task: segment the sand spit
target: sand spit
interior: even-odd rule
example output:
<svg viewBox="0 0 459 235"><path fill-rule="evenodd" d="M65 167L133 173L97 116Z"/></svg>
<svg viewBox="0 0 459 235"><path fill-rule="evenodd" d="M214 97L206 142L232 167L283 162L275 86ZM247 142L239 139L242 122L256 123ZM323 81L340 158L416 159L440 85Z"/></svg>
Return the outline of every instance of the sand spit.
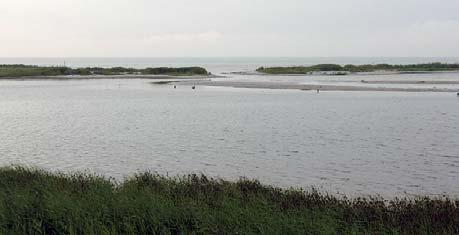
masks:
<svg viewBox="0 0 459 235"><path fill-rule="evenodd" d="M272 89L286 89L309 90L332 91L374 91L409 92L459 92L459 89L437 88L404 88L382 87L374 87L356 86L334 85L328 85L320 84L322 85L302 84L283 83L273 82L248 82L226 81L206 81L198 83L199 85L212 86L235 87L236 88L249 88Z"/></svg>

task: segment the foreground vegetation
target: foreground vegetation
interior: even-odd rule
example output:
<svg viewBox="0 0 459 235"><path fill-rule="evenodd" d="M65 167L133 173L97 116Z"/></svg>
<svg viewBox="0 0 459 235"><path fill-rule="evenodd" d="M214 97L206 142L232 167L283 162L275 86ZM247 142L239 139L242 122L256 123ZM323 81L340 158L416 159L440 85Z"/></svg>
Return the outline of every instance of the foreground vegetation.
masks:
<svg viewBox="0 0 459 235"><path fill-rule="evenodd" d="M373 64L359 65L346 65L342 66L337 64L321 64L310 66L281 67L261 67L256 70L259 72L271 74L307 74L317 72L342 72L336 74L343 75L347 73L366 72L384 71L407 72L421 72L444 71L454 71L459 70L459 64L433 63L428 63L426 64L415 64L401 65L379 64L371 65Z"/></svg>
<svg viewBox="0 0 459 235"><path fill-rule="evenodd" d="M386 201L376 198L341 199L313 190L307 192L293 189L285 190L261 184L257 181L242 179L236 182L211 179L204 176L191 175L179 178L169 178L149 173L138 174L120 184L98 176L83 174L66 175L21 168L0 168L0 234L187 234L191 233L216 234L384 234L459 234L459 200L446 199L420 198L413 200L401 199Z"/></svg>
<svg viewBox="0 0 459 235"><path fill-rule="evenodd" d="M191 67L171 68L165 67L151 68L139 69L119 67L108 68L92 67L81 68L59 67L36 66L32 65L24 65L20 64L18 65L0 65L0 77L15 77L38 76L54 76L77 75L83 76L92 75L124 75L128 74L135 75L172 75L179 76L202 75L209 75L205 68L198 67Z"/></svg>

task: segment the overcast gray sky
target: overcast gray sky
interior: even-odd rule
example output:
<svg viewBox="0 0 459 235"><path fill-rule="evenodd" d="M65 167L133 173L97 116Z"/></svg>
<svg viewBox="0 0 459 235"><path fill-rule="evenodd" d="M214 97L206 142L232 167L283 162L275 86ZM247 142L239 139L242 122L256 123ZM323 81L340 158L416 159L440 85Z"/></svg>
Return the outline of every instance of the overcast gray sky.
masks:
<svg viewBox="0 0 459 235"><path fill-rule="evenodd" d="M459 56L459 0L266 0L39 0L0 0L0 57L19 57L36 56L40 57L133 56L157 57L176 56L296 56L300 57L319 56Z"/></svg>

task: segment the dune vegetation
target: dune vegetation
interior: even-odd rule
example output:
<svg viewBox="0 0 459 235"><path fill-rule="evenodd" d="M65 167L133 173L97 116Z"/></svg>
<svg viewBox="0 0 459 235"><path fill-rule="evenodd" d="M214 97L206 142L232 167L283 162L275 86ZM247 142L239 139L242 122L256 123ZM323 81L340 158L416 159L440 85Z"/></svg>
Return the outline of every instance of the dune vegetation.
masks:
<svg viewBox="0 0 459 235"><path fill-rule="evenodd" d="M348 73L367 72L385 71L400 72L424 72L447 71L459 71L459 64L435 63L428 63L424 64L412 64L402 65L380 64L353 65L349 64L344 66L336 64L321 64L309 66L276 67L261 67L255 70L262 73L273 74L308 74L316 72L337 72L334 74L340 75L344 75Z"/></svg>
<svg viewBox="0 0 459 235"><path fill-rule="evenodd" d="M137 174L119 184L110 179L88 174L70 174L50 173L46 171L16 167L0 168L0 234L7 234L459 234L459 201L444 197L438 198L396 199L389 201L378 198L340 198L313 190L285 189L264 185L257 181L245 179L233 182L209 178L205 176L191 175L182 177L170 178L150 173Z"/></svg>
<svg viewBox="0 0 459 235"><path fill-rule="evenodd" d="M55 76L78 75L82 76L95 75L163 75L180 76L203 75L208 75L209 73L206 69L199 67L185 67L175 68L163 67L139 69L119 67L107 68L93 67L77 68L73 68L62 66L45 66L25 65L20 64L16 65L0 65L0 78L11 78L33 76Z"/></svg>

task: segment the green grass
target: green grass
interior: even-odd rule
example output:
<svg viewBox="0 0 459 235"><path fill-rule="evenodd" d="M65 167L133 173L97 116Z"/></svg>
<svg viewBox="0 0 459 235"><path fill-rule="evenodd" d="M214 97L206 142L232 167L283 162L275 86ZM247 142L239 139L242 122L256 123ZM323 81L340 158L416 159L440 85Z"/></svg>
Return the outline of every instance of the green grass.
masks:
<svg viewBox="0 0 459 235"><path fill-rule="evenodd" d="M165 67L151 68L139 69L119 67L108 68L92 67L80 68L58 67L54 67L27 65L17 64L19 65L0 65L0 78L10 78L33 76L54 76L77 75L83 76L92 75L117 75L130 74L153 75L165 75L180 76L203 75L207 75L209 74L204 68L198 67L189 67L171 68Z"/></svg>
<svg viewBox="0 0 459 235"><path fill-rule="evenodd" d="M328 72L332 71L337 72L347 72L351 73L360 72L391 71L402 72L422 72L445 71L455 71L459 70L459 64L433 63L428 63L424 64L416 64L400 65L380 64L370 65L372 64L362 65L347 65L343 66L335 64L321 64L310 66L279 67L261 67L256 70L259 72L271 74L307 74L315 72ZM343 75L343 73L338 73L338 75Z"/></svg>
<svg viewBox="0 0 459 235"><path fill-rule="evenodd" d="M261 184L257 181L242 179L236 182L231 182L193 175L176 178L169 178L149 173L138 174L118 185L109 179L87 174L75 174L71 175L55 174L40 170L8 167L0 169L0 234L455 234L459 233L459 201L446 198L419 198L414 200L402 199L387 201L377 198L340 199L314 190L306 191L295 189L285 190Z"/></svg>

